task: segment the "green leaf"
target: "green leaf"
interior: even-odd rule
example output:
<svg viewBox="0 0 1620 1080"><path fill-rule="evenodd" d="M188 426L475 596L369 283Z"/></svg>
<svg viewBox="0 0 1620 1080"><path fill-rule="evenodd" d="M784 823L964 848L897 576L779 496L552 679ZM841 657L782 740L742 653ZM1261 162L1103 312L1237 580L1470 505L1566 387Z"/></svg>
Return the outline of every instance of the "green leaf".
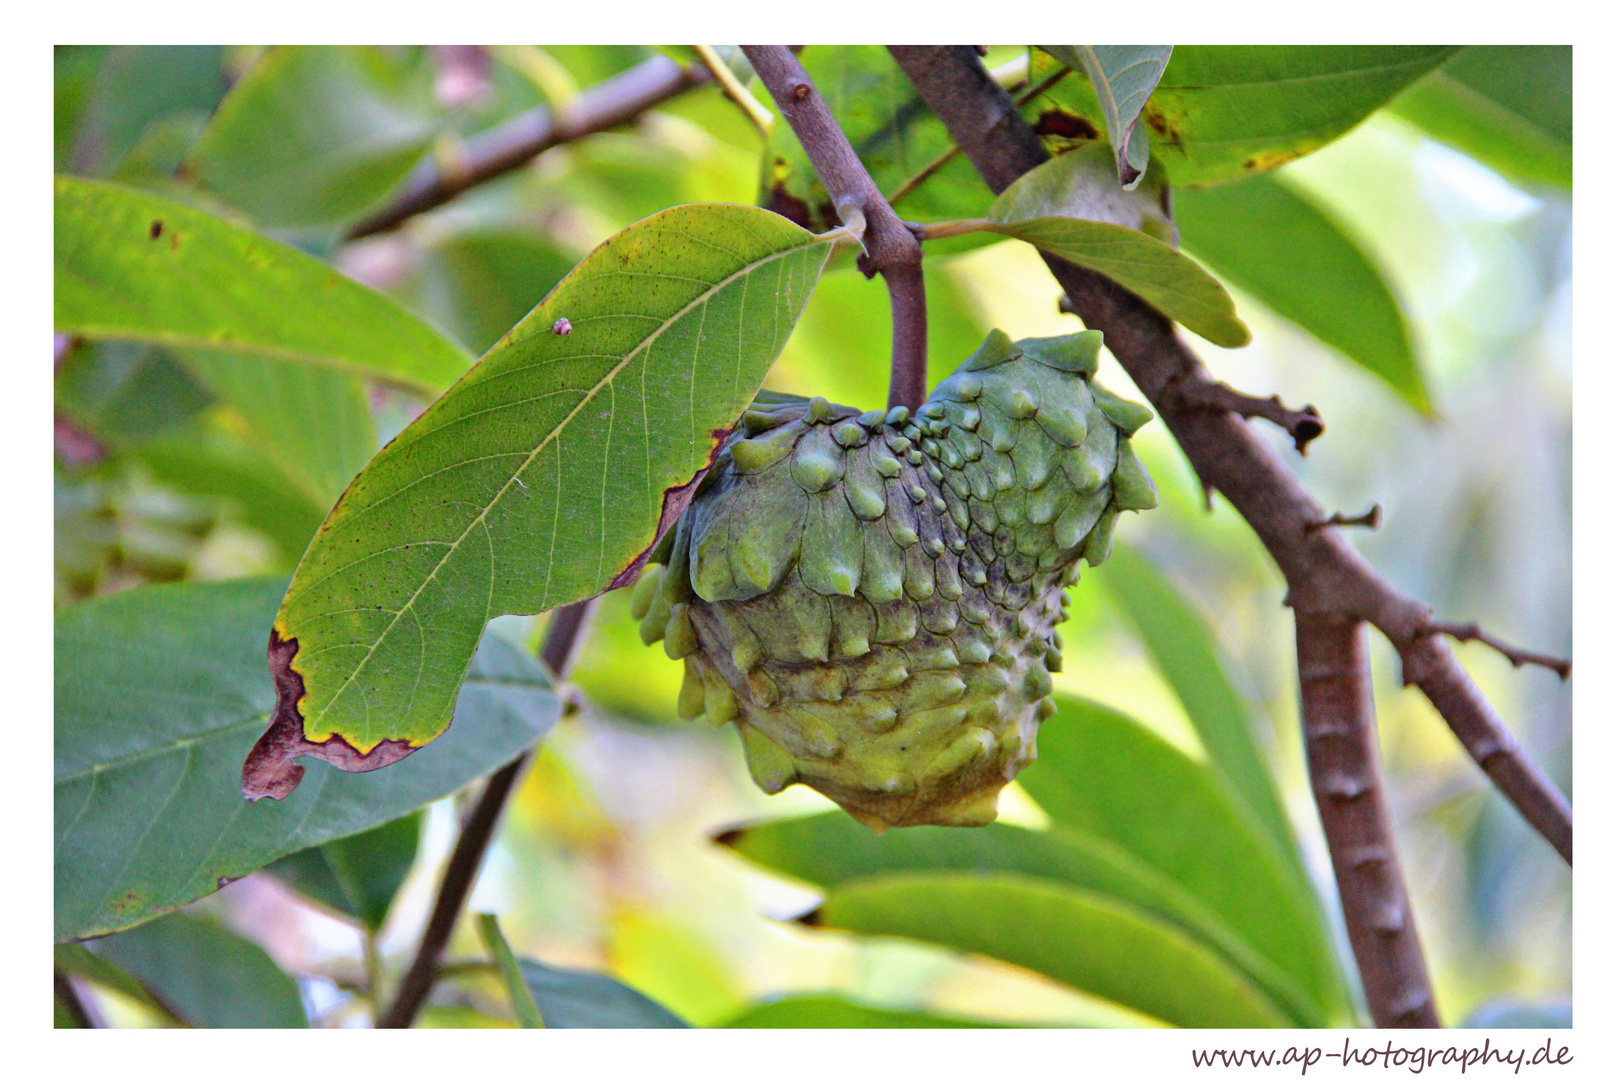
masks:
<svg viewBox="0 0 1620 1080"><path fill-rule="evenodd" d="M1265 827L1280 850L1293 856L1297 841L1256 735L1256 718L1248 700L1236 689L1228 672L1232 665L1204 614L1147 558L1128 545L1116 545L1115 556L1098 576L1114 606L1126 617L1162 675L1175 691L1212 762Z"/></svg>
<svg viewBox="0 0 1620 1080"><path fill-rule="evenodd" d="M722 835L720 841L756 864L829 890L860 880L902 871L949 870L1020 874L1086 889L1112 899L1144 916L1159 918L1201 942L1262 988L1302 1026L1323 1026L1322 1011L1299 986L1199 901L1159 871L1111 842L1082 831L1060 827L1037 831L1000 824L972 830L923 826L875 835L842 813L831 813L777 821Z"/></svg>
<svg viewBox="0 0 1620 1080"><path fill-rule="evenodd" d="M880 191L890 198L902 219L928 221L981 216L993 196L969 161L960 153L907 195L894 196L955 145L941 120L923 103L911 83L882 45L813 45L804 48L799 59ZM762 167L762 204L825 230L839 223L831 201L791 127L783 120L774 126ZM931 254L948 250L931 244Z"/></svg>
<svg viewBox="0 0 1620 1080"><path fill-rule="evenodd" d="M1177 45L1142 115L1154 159L1162 162L1172 185L1219 183L1266 171L1330 143L1455 53L1453 46L1237 46ZM1103 109L1087 80L1064 78L1024 107L1038 131L1103 131L1106 125ZM1060 60L1032 49L1030 80L1036 86L1063 67ZM1060 136L1049 143L1055 150L1067 145Z"/></svg>
<svg viewBox="0 0 1620 1080"><path fill-rule="evenodd" d="M257 355L216 349L188 348L177 351L185 363L218 398L231 407L245 421L249 439L318 506L329 507L377 449L377 437L363 381L356 375L305 364L291 364Z"/></svg>
<svg viewBox="0 0 1620 1080"><path fill-rule="evenodd" d="M285 46L271 50L231 91L202 135L189 160L190 169L201 181L268 226L330 225L354 218L383 201L428 151L442 122L433 106L430 82L414 63L370 46Z"/></svg>
<svg viewBox="0 0 1620 1080"><path fill-rule="evenodd" d="M729 1020L724 1026L730 1028L818 1028L822 1029L877 1028L1002 1028L1014 1026L953 1018L925 1012L889 1010L865 1005L837 996L790 996L757 1005Z"/></svg>
<svg viewBox="0 0 1620 1080"><path fill-rule="evenodd" d="M173 200L110 183L57 177L55 181L55 324L57 331L95 338L126 338L173 346L223 347L276 360L313 364L370 376L431 392L440 391L465 371L468 359L462 350L388 299L355 282L311 256Z"/></svg>
<svg viewBox="0 0 1620 1080"><path fill-rule="evenodd" d="M1021 966L1107 1000L1183 1027L1281 1027L1293 1023L1261 990L1201 944L1170 925L1094 892L1013 874L970 875L951 872L912 872L864 880L835 890L813 917L816 925L878 935L901 936L988 956Z"/></svg>
<svg viewBox="0 0 1620 1080"><path fill-rule="evenodd" d="M177 913L129 931L97 940L91 947L96 956L129 972L175 1016L195 1028L308 1028L297 984L276 966L265 950L211 920Z"/></svg>
<svg viewBox="0 0 1620 1080"><path fill-rule="evenodd" d="M208 407L212 397L184 367L163 350L139 342L85 341L77 343L55 373L55 402L57 410L111 447L124 449L156 438Z"/></svg>
<svg viewBox="0 0 1620 1080"><path fill-rule="evenodd" d="M53 51L53 141L55 172L70 172L75 165L76 147L89 105L94 98L104 61L112 49L108 46L88 46L56 45Z"/></svg>
<svg viewBox="0 0 1620 1080"><path fill-rule="evenodd" d="M550 967L527 958L518 961L525 982L542 1015L545 1027L554 1028L684 1028L689 1026L662 1005L618 981L598 973Z"/></svg>
<svg viewBox="0 0 1620 1080"><path fill-rule="evenodd" d="M1316 898L1296 872L1295 865L1223 776L1210 765L1193 760L1129 718L1095 704L1058 694L1058 713L1041 727L1038 761L1021 773L1018 781L1057 823L1111 841L1176 882L1297 983L1335 1023L1348 1019L1344 985Z"/></svg>
<svg viewBox="0 0 1620 1080"><path fill-rule="evenodd" d="M296 564L330 505L315 499L307 488L294 484L258 450L224 428L221 423L198 423L144 445L126 455L147 469L156 480L183 493L228 501L233 517L271 539L282 552L288 571Z"/></svg>
<svg viewBox="0 0 1620 1080"><path fill-rule="evenodd" d="M1139 134L1138 121L1172 54L1173 46L1040 46L1047 52L1070 68L1087 76L1104 118L1109 139L1114 151L1120 183L1127 189L1134 188L1146 168L1149 157L1149 147L1145 134Z"/></svg>
<svg viewBox="0 0 1620 1080"><path fill-rule="evenodd" d="M351 918L373 933L382 928L392 903L416 859L421 826L421 812L402 817L370 830L291 854L267 866L264 872L337 914Z"/></svg>
<svg viewBox="0 0 1620 1080"><path fill-rule="evenodd" d="M1156 309L1219 346L1234 348L1249 343L1249 329L1238 319L1230 294L1205 270L1161 240L1121 223L1085 219L1095 213L1098 197L1090 189L1095 183L1094 161L1090 155L1071 153L1049 160L1019 178L996 199L988 211L988 230L1020 239L1105 276L1132 291Z"/></svg>
<svg viewBox="0 0 1620 1080"><path fill-rule="evenodd" d="M457 687L484 625L494 615L544 611L632 581L651 546L685 503L715 449L755 393L811 293L835 239L813 236L777 215L751 207L711 204L676 207L642 221L597 248L455 386L377 455L348 488L303 559L276 622L278 663L301 685L248 765L243 790L278 797L296 783L285 763L296 754L322 754L341 767L377 767L431 741L447 728ZM383 758L356 760L390 739ZM553 332L563 317L572 322L570 334Z"/></svg>
<svg viewBox="0 0 1620 1080"><path fill-rule="evenodd" d="M1467 46L1445 65L1391 102L1389 110L1422 128L1427 134L1470 155L1512 179L1557 186L1567 191L1572 188L1572 47L1568 45L1530 46Z"/></svg>
<svg viewBox="0 0 1620 1080"><path fill-rule="evenodd" d="M67 67L79 67L78 77L86 80L77 89L81 96L77 117L61 115L62 105L73 108L71 89L68 102L58 101L58 170L98 175L113 173L149 132L178 120L191 124L213 112L227 87L221 46L119 46L86 55L82 48L68 58ZM61 51L57 55L59 76L64 63Z"/></svg>
<svg viewBox="0 0 1620 1080"><path fill-rule="evenodd" d="M1176 192L1175 209L1184 247L1223 277L1385 382L1405 401L1426 415L1433 411L1423 372L1417 361L1406 316L1389 283L1372 258L1324 209L1279 176L1261 176L1212 188L1188 188Z"/></svg>
<svg viewBox="0 0 1620 1080"><path fill-rule="evenodd" d="M504 983L514 1015L521 1028L537 1029L546 1027L533 994L528 987L518 962L500 929L497 918L494 914L482 913L476 917L479 933Z"/></svg>
<svg viewBox="0 0 1620 1080"><path fill-rule="evenodd" d="M118 931L190 902L295 851L372 829L452 793L530 748L556 721L559 706L538 663L492 636L483 643L457 704L455 731L430 750L379 776L347 775L319 765L299 793L281 803L247 804L239 794L241 761L266 723L275 692L264 662L264 642L286 579L248 579L224 583L148 586L79 605L57 615L55 646L55 939L61 941Z"/></svg>

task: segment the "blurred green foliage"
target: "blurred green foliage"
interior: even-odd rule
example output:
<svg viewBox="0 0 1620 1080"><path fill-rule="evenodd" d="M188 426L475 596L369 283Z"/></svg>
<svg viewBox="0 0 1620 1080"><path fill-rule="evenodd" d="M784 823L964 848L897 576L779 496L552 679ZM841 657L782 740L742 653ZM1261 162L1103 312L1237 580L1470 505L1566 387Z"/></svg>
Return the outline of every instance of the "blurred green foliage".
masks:
<svg viewBox="0 0 1620 1080"><path fill-rule="evenodd" d="M1130 988L1114 965L1051 967L1064 986L929 941L1040 968L1077 913L1195 952L1211 980L1252 988L1257 1011L1293 1022L1342 1022L1354 1007L1330 873L1301 763L1291 633L1277 570L1226 503L1204 510L1199 485L1160 423L1139 437L1162 507L1120 527L1131 552L1078 584L1064 632L1066 710L1041 737L1042 758L1003 799L1003 823L976 834L867 836L802 787L768 800L749 783L732 735L674 721L680 666L641 645L621 592L603 598L574 675L589 704L550 738L525 777L469 908L497 911L545 1022L763 1026L1142 1025L1210 1020L1148 980ZM1475 619L1548 653L1570 648L1570 246L1568 49L1411 50L1382 82L1318 102L1333 132L1258 131L1270 167L1373 115L1349 134L1265 178L1175 193L1186 248L1232 290L1255 343L1241 351L1202 350L1218 379L1323 410L1329 429L1305 460L1267 431L1325 506L1383 505L1384 530L1351 538L1381 571L1448 617ZM56 49L54 155L57 173L113 180L298 247L394 300L458 366L496 342L592 247L642 217L683 201L751 202L777 188L814 206L814 185L785 125L765 145L748 119L711 84L686 92L624 127L561 146L393 232L342 244L342 227L389 198L413 169L452 162L465 137L629 69L655 54L644 47L289 49L119 46ZM347 478L427 403L428 394L312 367L206 356L173 344L97 334L58 342L55 564L57 608L156 583L290 573ZM412 951L458 816L447 799L380 831L305 850L192 906L57 961L112 1023L362 1024ZM1400 689L1393 657L1374 652L1380 736L1417 915L1447 1022L1568 1024L1571 953L1569 872L1481 779L1425 704ZM930 382L950 371L996 325L1020 336L1073 332L1054 283L1031 249L979 239L936 249L928 264ZM888 297L841 255L822 280L767 385L870 409L887 395ZM803 54L887 192L944 152L943 136L879 49L812 46ZM1569 691L1468 646L1459 655L1533 754L1567 790L1571 752ZM421 1026L509 1026L509 998L466 919ZM901 203L902 214L927 220L982 214L990 197L960 154ZM1243 175L1244 158L1170 149L1156 128L1153 152L1177 182ZM1148 115L1230 126L1233 116L1178 90ZM1073 74L1026 110L1087 113L1085 81ZM532 649L545 617L498 619L490 634ZM1171 68L1232 73L1239 49L1221 59L1178 48ZM885 934L859 937L791 923L826 899L826 919ZM1077 128L1047 120L1049 147L1083 145ZM258 671L265 627L254 624L238 651ZM1281 97L1250 116L1304 122ZM951 919L915 916L949 892ZM283 318L299 334L347 328ZM1363 61L1337 52L1335 80ZM1103 382L1130 383L1106 356ZM992 941L990 909L1011 929ZM994 869L1051 880L992 879Z"/></svg>

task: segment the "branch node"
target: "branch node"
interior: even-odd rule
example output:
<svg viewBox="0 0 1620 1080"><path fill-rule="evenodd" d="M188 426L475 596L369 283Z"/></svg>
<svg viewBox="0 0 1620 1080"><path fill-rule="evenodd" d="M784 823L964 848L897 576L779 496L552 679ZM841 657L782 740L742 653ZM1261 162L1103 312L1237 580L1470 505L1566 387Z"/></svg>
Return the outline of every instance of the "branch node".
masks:
<svg viewBox="0 0 1620 1080"><path fill-rule="evenodd" d="M1173 393L1176 403L1182 406L1232 412L1241 417L1265 419L1286 431L1294 441L1296 451L1305 456L1310 442L1323 434L1326 425L1315 405L1307 405L1301 410L1288 409L1277 394L1265 399L1241 393L1225 383L1203 378L1189 378L1180 381Z"/></svg>
<svg viewBox="0 0 1620 1080"><path fill-rule="evenodd" d="M890 406L920 407L926 396L926 307L921 248L914 232L901 222L876 185L822 97L812 94L813 81L786 47L743 45L742 50L806 152L816 172L847 225L853 225L856 207L864 224L863 258L856 264L869 278L881 273L889 290L894 331L891 361Z"/></svg>
<svg viewBox="0 0 1620 1080"><path fill-rule="evenodd" d="M1381 506L1375 503L1368 512L1356 517L1345 517L1341 512L1335 512L1331 517L1305 523L1304 530L1307 535L1329 527L1364 527L1375 531L1381 526Z"/></svg>
<svg viewBox="0 0 1620 1080"><path fill-rule="evenodd" d="M1520 649L1482 630L1477 623L1453 623L1431 620L1417 632L1414 638L1432 634L1445 635L1462 642L1474 641L1485 645L1507 658L1516 669L1525 665L1539 666L1554 671L1561 680L1567 681L1572 671L1571 661Z"/></svg>

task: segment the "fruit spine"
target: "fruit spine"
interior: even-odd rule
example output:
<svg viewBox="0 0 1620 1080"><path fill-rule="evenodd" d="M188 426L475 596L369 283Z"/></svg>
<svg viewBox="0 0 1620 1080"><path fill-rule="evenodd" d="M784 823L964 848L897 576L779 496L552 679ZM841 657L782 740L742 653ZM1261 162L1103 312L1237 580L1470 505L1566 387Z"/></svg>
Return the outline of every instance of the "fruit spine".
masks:
<svg viewBox="0 0 1620 1080"><path fill-rule="evenodd" d="M1013 342L999 329L933 393L914 417L904 407L882 412L765 395L743 416L690 504L637 581L631 603L647 644L663 639L668 656L685 661L679 715L738 725L753 778L768 794L800 782L822 792L872 829L918 824L983 825L995 819L998 791L1035 757L1035 729L1056 709L1049 697L1062 646L1056 633L1082 558L1095 567L1109 554L1117 515L1156 506L1156 489L1128 440L1152 414L1095 384L1100 333Z"/></svg>

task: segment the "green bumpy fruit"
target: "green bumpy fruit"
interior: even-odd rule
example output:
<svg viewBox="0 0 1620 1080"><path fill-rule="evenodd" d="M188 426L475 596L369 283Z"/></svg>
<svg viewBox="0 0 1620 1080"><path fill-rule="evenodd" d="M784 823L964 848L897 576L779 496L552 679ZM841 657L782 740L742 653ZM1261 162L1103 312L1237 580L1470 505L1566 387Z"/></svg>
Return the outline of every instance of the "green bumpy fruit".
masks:
<svg viewBox="0 0 1620 1080"><path fill-rule="evenodd" d="M668 656L686 662L679 714L738 726L754 781L769 794L799 782L820 791L872 829L921 824L980 826L994 820L999 790L1035 757L1035 730L1056 709L1049 697L1062 646L1056 633L1082 558L1094 566L1108 556L1118 513L1155 507L1157 492L1128 439L1152 414L1095 384L1100 333L1013 342L999 329L933 393L914 418L903 408L863 413L818 399L757 401L733 432L691 502L634 587L632 606L647 644L663 639Z"/></svg>

